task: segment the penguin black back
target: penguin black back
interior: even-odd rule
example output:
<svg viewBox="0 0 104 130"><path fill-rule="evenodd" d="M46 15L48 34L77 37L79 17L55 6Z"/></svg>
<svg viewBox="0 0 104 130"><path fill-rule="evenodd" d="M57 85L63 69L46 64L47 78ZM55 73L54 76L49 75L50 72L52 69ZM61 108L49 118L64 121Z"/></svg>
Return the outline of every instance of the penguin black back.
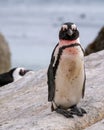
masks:
<svg viewBox="0 0 104 130"><path fill-rule="evenodd" d="M14 71L16 68L11 69L9 72L8 72L1 74L0 75L0 87L12 82L13 82L13 75L12 75Z"/></svg>
<svg viewBox="0 0 104 130"><path fill-rule="evenodd" d="M25 68L19 67L21 68L17 67L15 68L14 68L9 71L5 73L0 74L0 87L10 83L16 81L21 78L28 72L31 70L26 70Z"/></svg>

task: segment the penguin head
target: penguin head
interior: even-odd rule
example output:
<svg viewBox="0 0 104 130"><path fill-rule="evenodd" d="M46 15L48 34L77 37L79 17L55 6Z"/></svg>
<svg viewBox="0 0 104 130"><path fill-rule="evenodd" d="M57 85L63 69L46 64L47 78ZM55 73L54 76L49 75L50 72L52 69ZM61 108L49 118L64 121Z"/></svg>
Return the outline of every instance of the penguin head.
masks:
<svg viewBox="0 0 104 130"><path fill-rule="evenodd" d="M28 72L31 70L26 70L25 68L19 67L18 68L14 68L10 70L10 72L13 78L13 81L16 81L21 78Z"/></svg>
<svg viewBox="0 0 104 130"><path fill-rule="evenodd" d="M79 38L79 32L76 25L74 23L66 22L68 23L64 23L61 28L59 32L59 39L62 40L77 40L75 39Z"/></svg>

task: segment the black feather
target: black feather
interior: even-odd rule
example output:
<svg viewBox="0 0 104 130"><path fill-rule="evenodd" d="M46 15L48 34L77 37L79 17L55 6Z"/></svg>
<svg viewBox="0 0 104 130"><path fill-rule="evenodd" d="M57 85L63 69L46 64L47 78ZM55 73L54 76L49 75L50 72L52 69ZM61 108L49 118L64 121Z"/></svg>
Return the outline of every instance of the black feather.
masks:
<svg viewBox="0 0 104 130"><path fill-rule="evenodd" d="M85 73L84 80L82 92L82 99L84 97L85 89L86 76L85 69L84 70L84 75Z"/></svg>
<svg viewBox="0 0 104 130"><path fill-rule="evenodd" d="M11 69L9 72L8 72L0 74L0 87L12 82L13 82L13 73L16 68Z"/></svg>
<svg viewBox="0 0 104 130"><path fill-rule="evenodd" d="M55 50L58 45L59 44L57 44L53 51L51 58L50 64L48 69L47 76L48 82L47 80L48 88L48 101L52 101L54 97L55 89L55 77L53 64L55 60L54 54Z"/></svg>

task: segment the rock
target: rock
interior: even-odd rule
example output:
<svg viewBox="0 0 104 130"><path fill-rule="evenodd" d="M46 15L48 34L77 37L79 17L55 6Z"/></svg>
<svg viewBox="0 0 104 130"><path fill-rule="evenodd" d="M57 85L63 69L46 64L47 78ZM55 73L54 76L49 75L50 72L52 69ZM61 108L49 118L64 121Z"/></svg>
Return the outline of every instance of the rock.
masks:
<svg viewBox="0 0 104 130"><path fill-rule="evenodd" d="M3 73L9 70L11 66L11 55L9 47L7 42L2 34L0 34L0 73Z"/></svg>
<svg viewBox="0 0 104 130"><path fill-rule="evenodd" d="M98 34L98 35L95 40L86 47L85 52L85 56L90 55L88 54L94 53L99 51L104 50L104 27L102 27L99 33Z"/></svg>
<svg viewBox="0 0 104 130"><path fill-rule="evenodd" d="M47 70L42 70L35 72L30 72L26 74L23 78L17 81L6 86L0 88L0 130L80 130L85 129L90 126L103 119L104 119L104 72L103 74L104 68L104 51L100 51L102 52L95 53L90 55L85 58L85 63L87 80L86 85L86 90L84 99L78 104L87 111L87 114L83 117L79 117L75 116L74 119L68 119L61 115L55 112L51 112L51 106L49 102L47 100L47 89L48 91L46 74Z"/></svg>
<svg viewBox="0 0 104 130"><path fill-rule="evenodd" d="M89 127L84 130L104 130L104 119L99 122L95 124L90 127Z"/></svg>

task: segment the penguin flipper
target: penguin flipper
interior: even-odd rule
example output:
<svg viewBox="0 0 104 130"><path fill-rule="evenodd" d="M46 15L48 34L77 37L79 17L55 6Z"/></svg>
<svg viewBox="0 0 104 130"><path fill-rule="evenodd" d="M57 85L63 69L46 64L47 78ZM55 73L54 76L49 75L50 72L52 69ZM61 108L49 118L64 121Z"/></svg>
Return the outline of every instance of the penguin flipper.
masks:
<svg viewBox="0 0 104 130"><path fill-rule="evenodd" d="M52 53L51 60L48 70L47 75L48 82L47 80L48 88L48 101L53 101L54 96L55 92L55 80L54 82L55 78L55 74L53 65L55 60L55 58L54 54L55 50L58 45L59 44L57 44Z"/></svg>
<svg viewBox="0 0 104 130"><path fill-rule="evenodd" d="M85 87L86 78L86 74L85 74L83 86L82 93L82 99L84 97Z"/></svg>
<svg viewBox="0 0 104 130"><path fill-rule="evenodd" d="M51 64L50 65L48 69L48 74L47 72L48 79L47 84L48 82L48 101L52 101L54 97L55 89L55 84L54 79L53 68Z"/></svg>

